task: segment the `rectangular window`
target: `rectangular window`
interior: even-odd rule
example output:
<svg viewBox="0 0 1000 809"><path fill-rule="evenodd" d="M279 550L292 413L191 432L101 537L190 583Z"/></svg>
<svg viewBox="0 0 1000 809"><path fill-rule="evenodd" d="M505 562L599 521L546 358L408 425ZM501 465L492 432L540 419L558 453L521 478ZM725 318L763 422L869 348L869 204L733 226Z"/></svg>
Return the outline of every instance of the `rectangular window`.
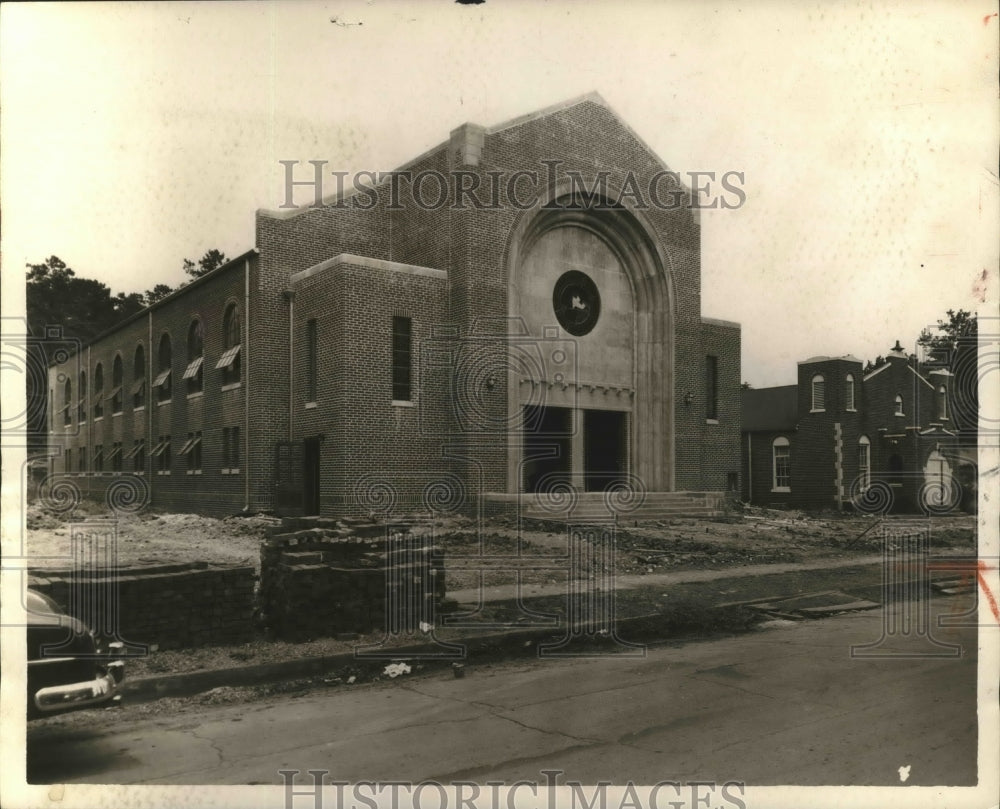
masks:
<svg viewBox="0 0 1000 809"><path fill-rule="evenodd" d="M94 453L93 462L94 472L99 473L103 472L104 461L103 454L103 445L96 445Z"/></svg>
<svg viewBox="0 0 1000 809"><path fill-rule="evenodd" d="M64 465L66 472L72 471L72 448L67 448L65 452L65 456Z"/></svg>
<svg viewBox="0 0 1000 809"><path fill-rule="evenodd" d="M317 398L317 369L318 335L316 319L308 319L306 329L306 360L305 364L306 382L306 402L315 402Z"/></svg>
<svg viewBox="0 0 1000 809"><path fill-rule="evenodd" d="M78 455L78 471L81 473L85 473L88 471L87 466L87 451L86 447L80 447Z"/></svg>
<svg viewBox="0 0 1000 809"><path fill-rule="evenodd" d="M706 418L710 420L718 420L718 357L711 355L706 355Z"/></svg>
<svg viewBox="0 0 1000 809"><path fill-rule="evenodd" d="M140 438L133 441L133 447L129 453L125 456L125 459L131 459L133 464L133 471L136 473L142 473L145 468L145 448L144 439Z"/></svg>
<svg viewBox="0 0 1000 809"><path fill-rule="evenodd" d="M392 397L393 401L411 401L411 319L406 317L394 316L392 320Z"/></svg>
<svg viewBox="0 0 1000 809"><path fill-rule="evenodd" d="M858 448L858 458L859 480L861 491L866 491L870 485L870 445L866 443L861 443Z"/></svg>
<svg viewBox="0 0 1000 809"><path fill-rule="evenodd" d="M202 470L202 454L201 450L202 436L201 430L192 433L188 433L188 437L179 454L186 457L187 461L187 474L200 474Z"/></svg>
<svg viewBox="0 0 1000 809"><path fill-rule="evenodd" d="M122 444L119 442L114 442L110 456L111 468L113 472L120 473L122 470Z"/></svg>
<svg viewBox="0 0 1000 809"><path fill-rule="evenodd" d="M774 473L773 488L776 490L790 490L790 447L787 441L779 439L773 444L773 467Z"/></svg>
<svg viewBox="0 0 1000 809"><path fill-rule="evenodd" d="M240 465L240 427L223 428L223 471L232 474L238 473Z"/></svg>
<svg viewBox="0 0 1000 809"><path fill-rule="evenodd" d="M171 461L170 454L170 435L159 437L156 447L150 453L151 457L157 458L157 474L169 474Z"/></svg>

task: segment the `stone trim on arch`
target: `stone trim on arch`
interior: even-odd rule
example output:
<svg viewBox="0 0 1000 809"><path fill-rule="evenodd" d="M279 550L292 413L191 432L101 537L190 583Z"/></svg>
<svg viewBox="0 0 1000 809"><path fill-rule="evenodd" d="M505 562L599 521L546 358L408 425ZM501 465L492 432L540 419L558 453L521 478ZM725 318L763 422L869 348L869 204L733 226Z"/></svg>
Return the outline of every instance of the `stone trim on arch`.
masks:
<svg viewBox="0 0 1000 809"><path fill-rule="evenodd" d="M675 489L674 369L676 309L675 277L669 257L642 212L612 204L608 198L586 207L564 207L572 204L572 187L568 181L547 190L534 207L521 213L507 239L506 262L508 314L514 314L519 272L533 246L547 233L561 227L580 227L598 236L618 258L631 287L633 303L633 402L629 430L631 464L630 473L640 479L647 491L670 491ZM509 430L507 440L507 493L517 493L520 487L519 470L523 452L522 435L519 430ZM518 424L519 383L511 369L508 374L507 397L508 424ZM609 185L609 197L614 198L616 190Z"/></svg>

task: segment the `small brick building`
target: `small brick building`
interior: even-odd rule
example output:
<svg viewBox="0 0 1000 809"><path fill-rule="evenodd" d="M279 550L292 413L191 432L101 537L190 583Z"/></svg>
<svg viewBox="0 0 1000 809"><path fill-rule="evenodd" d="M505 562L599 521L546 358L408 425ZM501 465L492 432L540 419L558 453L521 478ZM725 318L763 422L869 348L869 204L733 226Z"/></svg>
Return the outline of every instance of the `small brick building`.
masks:
<svg viewBox="0 0 1000 809"><path fill-rule="evenodd" d="M959 446L949 410L953 377L946 368L920 365L896 344L884 363L863 375L861 361L851 356L812 358L799 363L797 385L742 390L742 500L756 505L803 508L842 508L846 506L869 512L902 511L946 512L969 504L961 482L969 464L967 451Z"/></svg>
<svg viewBox="0 0 1000 809"><path fill-rule="evenodd" d="M404 167L311 205L257 212L255 249L187 285L50 370L51 473L68 475L93 495L124 475L144 480L155 507L218 515L253 509L330 516L421 508L487 511L566 492L595 497L621 485L651 493L739 491L740 333L738 324L702 318L699 213L692 193L600 98L593 94L489 129L469 123ZM313 178L311 165L288 166L299 186Z"/></svg>

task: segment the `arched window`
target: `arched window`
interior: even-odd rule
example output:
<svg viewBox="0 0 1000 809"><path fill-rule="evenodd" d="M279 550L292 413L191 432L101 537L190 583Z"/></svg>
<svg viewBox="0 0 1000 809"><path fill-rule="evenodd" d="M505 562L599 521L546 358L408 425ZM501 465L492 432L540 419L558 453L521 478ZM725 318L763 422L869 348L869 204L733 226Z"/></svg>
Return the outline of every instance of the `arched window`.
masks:
<svg viewBox="0 0 1000 809"><path fill-rule="evenodd" d="M849 411L853 411L856 409L855 404L855 382L853 374L847 374L845 380L845 409Z"/></svg>
<svg viewBox="0 0 1000 809"><path fill-rule="evenodd" d="M187 382L188 394L197 393L203 391L203 328L200 319L196 318L190 323L187 339L187 365L183 377Z"/></svg>
<svg viewBox="0 0 1000 809"><path fill-rule="evenodd" d="M784 437L775 438L772 445L773 459L773 491L790 491L790 441Z"/></svg>
<svg viewBox="0 0 1000 809"><path fill-rule="evenodd" d="M224 351L215 369L222 369L222 385L228 385L238 383L241 378L240 350L241 346L241 327L239 310L235 304L230 304L225 311L223 322Z"/></svg>
<svg viewBox="0 0 1000 809"><path fill-rule="evenodd" d="M895 398L895 416L904 416L903 398L901 394L897 394Z"/></svg>
<svg viewBox="0 0 1000 809"><path fill-rule="evenodd" d="M170 401L172 394L172 382L171 378L172 362L172 350L169 334L165 333L161 336L159 344L157 370L157 375L152 386L158 391L157 396L160 402Z"/></svg>
<svg viewBox="0 0 1000 809"><path fill-rule="evenodd" d="M825 381L823 375L815 375L812 379L811 388L812 397L811 412L822 412L825 408Z"/></svg>
<svg viewBox="0 0 1000 809"><path fill-rule="evenodd" d="M103 369L102 364L98 363L95 368L94 381L93 410L94 419L103 418L103 403L104 399L103 384Z"/></svg>
<svg viewBox="0 0 1000 809"><path fill-rule="evenodd" d="M64 425L70 424L72 420L72 384L71 380L67 378L64 387L64 407L62 408L64 416Z"/></svg>
<svg viewBox="0 0 1000 809"><path fill-rule="evenodd" d="M870 449L870 441L867 436L863 435L859 438L858 449L858 477L860 489L862 492L868 489L870 485L871 462Z"/></svg>
<svg viewBox="0 0 1000 809"><path fill-rule="evenodd" d="M87 403L86 399L87 393L87 380L86 371L81 371L79 380L78 417L78 421L82 422L86 420L87 412Z"/></svg>
<svg viewBox="0 0 1000 809"><path fill-rule="evenodd" d="M123 380L123 364L120 354L116 354L113 364L112 381L112 388L110 396L112 403L112 414L121 413L123 408L123 396L122 392Z"/></svg>
<svg viewBox="0 0 1000 809"><path fill-rule="evenodd" d="M937 388L939 418L942 420L948 420L948 415L947 391L944 385L942 385Z"/></svg>
<svg viewBox="0 0 1000 809"><path fill-rule="evenodd" d="M146 374L144 349L141 343L136 348L134 356L133 369L132 396L133 394L133 408L145 407L145 378Z"/></svg>

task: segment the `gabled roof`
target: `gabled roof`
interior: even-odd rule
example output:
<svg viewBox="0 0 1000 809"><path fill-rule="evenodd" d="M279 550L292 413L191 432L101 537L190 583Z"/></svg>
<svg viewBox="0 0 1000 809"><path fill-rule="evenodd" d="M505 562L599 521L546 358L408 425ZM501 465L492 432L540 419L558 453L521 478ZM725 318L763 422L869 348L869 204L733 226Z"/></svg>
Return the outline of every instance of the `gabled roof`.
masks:
<svg viewBox="0 0 1000 809"><path fill-rule="evenodd" d="M742 407L741 428L744 432L784 431L795 430L797 422L797 384L759 389L742 389L741 394L741 403Z"/></svg>
<svg viewBox="0 0 1000 809"><path fill-rule="evenodd" d="M612 114L621 127L629 133L661 167L665 171L670 171L669 167L662 159L606 101L598 92L592 91L587 93L508 120L493 126L482 128L485 135L491 135L541 119L551 116L581 104L590 102L604 108ZM446 140L436 144L392 171L386 172L383 179L372 184L373 189L389 183L389 175L401 173L429 157L447 148L450 142ZM289 219L317 209L315 205L303 205L288 209L275 209L259 208L256 214L279 220ZM340 192L324 196L319 207L331 207L344 200L352 197L359 192L353 186ZM696 208L692 213L699 214ZM681 185L689 191L686 185Z"/></svg>

